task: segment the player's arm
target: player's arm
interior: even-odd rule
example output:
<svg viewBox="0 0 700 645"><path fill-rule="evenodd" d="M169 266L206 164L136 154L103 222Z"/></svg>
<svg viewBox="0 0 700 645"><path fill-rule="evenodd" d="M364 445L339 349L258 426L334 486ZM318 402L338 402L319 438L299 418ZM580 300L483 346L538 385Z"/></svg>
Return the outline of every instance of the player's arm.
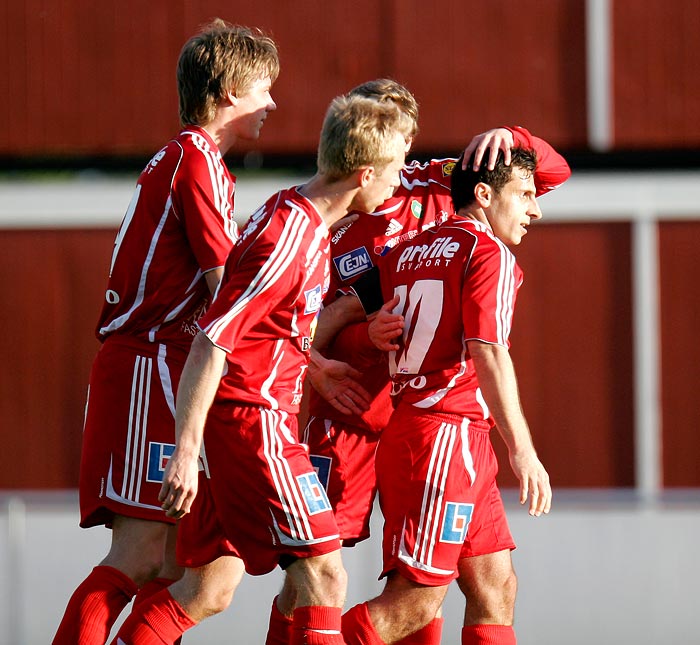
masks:
<svg viewBox="0 0 700 645"><path fill-rule="evenodd" d="M348 325L365 319L365 313L359 300L355 294L341 296L320 311L312 344L307 375L310 383L322 397L343 414L361 414L368 409L371 398L368 392L356 380L362 377L360 373L347 363L325 358L322 354L338 333Z"/></svg>
<svg viewBox="0 0 700 645"><path fill-rule="evenodd" d="M189 511L197 492L198 474L198 462L206 418L217 391L224 367L226 354L224 350L215 346L203 332L199 332L193 342L181 376L177 394L176 417L176 448L166 467L159 499L167 516L179 518Z"/></svg>
<svg viewBox="0 0 700 645"><path fill-rule="evenodd" d="M534 150L537 157L537 165L534 176L537 196L540 196L556 188L567 180L571 174L571 170L565 159L548 143L542 139L531 134L527 129L517 126L508 129L513 133L514 141L514 147L522 147Z"/></svg>
<svg viewBox="0 0 700 645"><path fill-rule="evenodd" d="M224 272L224 267L218 267L205 273L205 278L208 287L211 294L214 295L219 285Z"/></svg>
<svg viewBox="0 0 700 645"><path fill-rule="evenodd" d="M520 483L520 501L523 505L530 495L529 513L536 516L550 512L552 493L548 474L536 454L528 425L522 410L514 368L508 349L504 346L470 339L468 347L476 372L479 386L499 432L508 447L510 464Z"/></svg>

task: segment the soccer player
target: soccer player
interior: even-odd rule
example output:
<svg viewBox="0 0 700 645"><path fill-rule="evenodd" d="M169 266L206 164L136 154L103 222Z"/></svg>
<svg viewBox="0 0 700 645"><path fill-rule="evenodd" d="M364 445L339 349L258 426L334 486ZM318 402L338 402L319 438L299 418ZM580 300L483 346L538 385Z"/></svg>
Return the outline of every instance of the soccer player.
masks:
<svg viewBox="0 0 700 645"><path fill-rule="evenodd" d="M244 572L259 576L281 565L299 592L293 618L292 643L344 644L340 631L341 609L345 598L346 576L341 560L338 531L330 504L298 435L296 423L311 343L312 326L329 284L330 226L353 209L371 211L395 191L405 159L404 117L396 107L360 97L337 97L328 109L319 144L317 173L308 183L279 192L252 216L227 261L223 279L211 308L202 318L178 388L176 423L177 444L164 476L161 498L168 517L185 517L179 531L178 557L187 567L181 580L137 606L118 633L118 643L131 644L171 643L187 629L227 607ZM203 443L208 478L198 476L200 447Z"/></svg>
<svg viewBox="0 0 700 645"><path fill-rule="evenodd" d="M376 271L353 286L370 312L382 298L388 301L370 326L370 335L379 348L388 349L395 410L379 441L376 460L380 503L385 517L382 576L388 579L379 597L354 607L343 617L343 632L347 643L395 643L432 623L451 581L456 578L467 601L461 644L514 645L513 614L517 584L510 553L514 546L496 481L497 465L488 433L495 426L508 447L510 464L519 481L521 504L530 496L529 513L536 516L550 511L551 491L548 475L538 458L521 407L515 375L508 349L515 297L523 276L509 247L520 243L530 224L542 216L536 199L536 151L515 147L507 167L500 152L493 170L454 167L451 190L455 212L443 223L404 243L380 262L381 294L377 300ZM421 643L440 643L439 632Z"/></svg>
<svg viewBox="0 0 700 645"><path fill-rule="evenodd" d="M309 418L302 436L334 509L343 545L351 546L369 537L369 524L376 488L374 456L378 439L391 414L389 373L385 354L367 341L367 321L346 326L326 349L315 339L314 348L323 350L324 357L313 352L308 377L315 387L309 391ZM357 221L339 229L333 236L331 250L333 258L330 288L326 303L332 302L338 289L350 285L361 275L372 268L390 249L445 220L452 209L450 190L451 174L456 158L408 164L401 173L401 184L393 196L372 213L357 213ZM476 136L467 147L463 158L469 160L473 153L474 162L478 167L484 158L492 169L498 150L502 150L507 164L514 144L538 148L539 158L535 179L539 191L544 192L566 180L570 174L568 164L552 147L523 128L497 128ZM379 79L359 85L349 93L395 103L411 120L406 136L409 147L417 134L418 105L408 89L391 79ZM272 604L267 641L268 645L280 645L287 642L295 591L287 579L282 589ZM321 379L326 359L346 361L363 375L358 379L367 394L363 396L350 389L329 387L328 381ZM364 405L364 398L370 398L369 406Z"/></svg>
<svg viewBox="0 0 700 645"><path fill-rule="evenodd" d="M110 551L73 593L53 642L57 645L104 643L116 618L137 592L137 602L182 575L174 559L175 519L164 515L158 501L164 464L175 446L174 393L201 314L206 310L223 271L223 266L238 233L233 217L234 181L221 157L239 140L257 140L265 118L276 107L269 91L280 70L276 44L260 32L216 20L183 46L176 69L182 131L153 157L142 172L115 241L103 307L96 331L102 344L91 371L84 432L80 476L81 527L104 525L112 529Z"/></svg>

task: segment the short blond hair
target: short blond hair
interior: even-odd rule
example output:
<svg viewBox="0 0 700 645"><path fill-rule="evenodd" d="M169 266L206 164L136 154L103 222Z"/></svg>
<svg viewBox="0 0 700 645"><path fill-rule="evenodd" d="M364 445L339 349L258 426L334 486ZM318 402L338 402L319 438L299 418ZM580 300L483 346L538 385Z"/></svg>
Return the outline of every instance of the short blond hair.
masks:
<svg viewBox="0 0 700 645"><path fill-rule="evenodd" d="M216 19L204 27L202 31L188 40L181 50L177 67L177 78L180 120L182 125L206 125L214 119L218 103L230 90L239 96L246 94L255 81L269 76L273 82L279 74L279 59L275 42L259 30L230 24L220 19Z"/></svg>
<svg viewBox="0 0 700 645"><path fill-rule="evenodd" d="M346 95L337 97L331 102L325 117L321 134L317 157L318 170L332 181L346 177L362 167L373 166L380 174L394 158L396 133L402 136L407 126L407 117L394 103L377 101L357 95L352 96Z"/></svg>
<svg viewBox="0 0 700 645"><path fill-rule="evenodd" d="M381 102L390 101L396 104L410 119L410 129L405 133L407 137L415 138L418 133L419 106L417 101L411 92L403 85L392 79L385 78L381 78L363 83L351 89L348 95L357 95L374 99Z"/></svg>

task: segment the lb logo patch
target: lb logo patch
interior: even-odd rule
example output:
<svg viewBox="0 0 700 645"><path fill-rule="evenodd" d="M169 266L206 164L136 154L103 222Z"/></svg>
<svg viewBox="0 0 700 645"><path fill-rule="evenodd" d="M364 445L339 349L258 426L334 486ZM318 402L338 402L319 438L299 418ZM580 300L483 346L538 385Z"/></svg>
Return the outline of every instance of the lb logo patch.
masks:
<svg viewBox="0 0 700 645"><path fill-rule="evenodd" d="M148 457L147 482L162 483L166 466L175 449L175 444L151 442L149 444Z"/></svg>
<svg viewBox="0 0 700 645"><path fill-rule="evenodd" d="M440 536L440 541L445 543L462 544L466 537L474 506L473 504L446 502L445 509Z"/></svg>
<svg viewBox="0 0 700 645"><path fill-rule="evenodd" d="M320 482L316 471L297 476L297 481L305 502L309 514L312 515L326 511L331 511L331 506L324 488Z"/></svg>

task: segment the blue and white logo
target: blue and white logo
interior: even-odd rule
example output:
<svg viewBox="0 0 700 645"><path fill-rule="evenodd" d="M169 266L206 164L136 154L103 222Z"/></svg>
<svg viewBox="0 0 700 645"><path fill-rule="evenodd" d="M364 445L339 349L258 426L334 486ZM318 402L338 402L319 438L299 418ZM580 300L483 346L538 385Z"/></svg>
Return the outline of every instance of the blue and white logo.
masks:
<svg viewBox="0 0 700 645"><path fill-rule="evenodd" d="M310 454L309 457L311 463L315 469L318 477L325 490L327 491L330 476L331 462L331 458L319 455Z"/></svg>
<svg viewBox="0 0 700 645"><path fill-rule="evenodd" d="M313 288L305 291L305 298L306 302L305 307L305 314L310 314L318 312L320 310L323 298L323 294L321 285L317 285Z"/></svg>
<svg viewBox="0 0 700 645"><path fill-rule="evenodd" d="M162 483L166 466L175 449L175 444L151 442L149 442L147 475L146 480L149 482Z"/></svg>
<svg viewBox="0 0 700 645"><path fill-rule="evenodd" d="M331 506L324 488L319 480L317 473L313 472L304 474L297 477L297 481L305 501L309 514L312 515L331 510Z"/></svg>
<svg viewBox="0 0 700 645"><path fill-rule="evenodd" d="M360 274L372 268L373 264L367 250L364 246L351 251L333 259L338 273L342 280L347 280Z"/></svg>
<svg viewBox="0 0 700 645"><path fill-rule="evenodd" d="M440 537L441 542L457 544L462 544L466 537L474 506L473 504L446 502Z"/></svg>

